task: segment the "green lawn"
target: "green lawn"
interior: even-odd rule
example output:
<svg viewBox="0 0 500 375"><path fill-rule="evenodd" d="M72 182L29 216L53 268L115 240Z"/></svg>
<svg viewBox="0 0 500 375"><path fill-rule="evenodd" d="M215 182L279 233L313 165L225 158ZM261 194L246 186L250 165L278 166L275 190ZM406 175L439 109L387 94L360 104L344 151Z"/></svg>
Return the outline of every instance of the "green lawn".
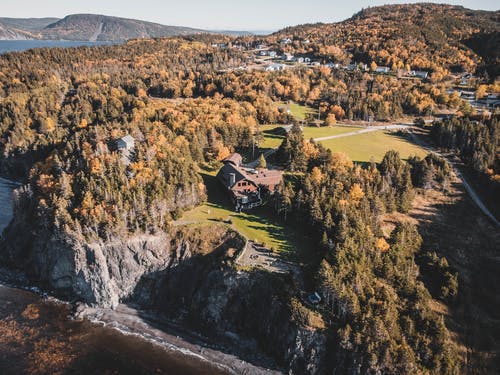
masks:
<svg viewBox="0 0 500 375"><path fill-rule="evenodd" d="M312 127L304 127L303 132L304 138L308 140L312 138L318 138L342 134L353 132L360 130L362 128L351 127L339 125L334 126Z"/></svg>
<svg viewBox="0 0 500 375"><path fill-rule="evenodd" d="M272 148L276 148L280 146L284 138L284 136L279 134L273 134L273 130L276 128L280 126L281 125L260 125L259 127L263 134L264 138L259 145L259 147L263 149Z"/></svg>
<svg viewBox="0 0 500 375"><path fill-rule="evenodd" d="M312 114L317 115L317 109L312 108L307 106L301 105L293 102L289 103L281 102L277 102L278 107L285 107L289 109L291 113L296 119L301 120L305 120L307 114Z"/></svg>
<svg viewBox="0 0 500 375"><path fill-rule="evenodd" d="M322 141L321 144L335 152L345 152L353 161L362 162L369 162L372 156L376 162L380 162L387 151L392 150L398 151L403 159L416 155L422 157L426 156L427 152L419 146L411 142L406 134L382 131L373 132L333 139Z"/></svg>
<svg viewBox="0 0 500 375"><path fill-rule="evenodd" d="M336 125L337 126L313 127L305 127L303 131L305 139L317 138L353 132L359 129L355 127L351 127ZM260 128L264 135L264 139L260 146L262 148L275 148L279 147L284 137L284 135L272 134L272 130L280 125L261 125Z"/></svg>
<svg viewBox="0 0 500 375"><path fill-rule="evenodd" d="M246 212L239 213L235 212L225 190L217 180L215 176L215 172L203 172L202 176L207 187L208 195L208 201L203 205L197 207L185 213L179 220L188 224L203 224L231 219L233 228L248 239L257 241L260 243L265 243L267 247L273 248L282 254L282 255L291 259L298 259L298 257L310 248L311 244L306 236L298 234L298 231L290 228L276 218L270 207L262 207Z"/></svg>

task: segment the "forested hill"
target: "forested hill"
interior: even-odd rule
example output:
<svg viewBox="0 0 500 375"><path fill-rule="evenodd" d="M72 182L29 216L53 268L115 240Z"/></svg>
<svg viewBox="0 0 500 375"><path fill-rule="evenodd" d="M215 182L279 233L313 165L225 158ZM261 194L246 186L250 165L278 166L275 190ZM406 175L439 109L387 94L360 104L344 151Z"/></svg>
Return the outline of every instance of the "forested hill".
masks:
<svg viewBox="0 0 500 375"><path fill-rule="evenodd" d="M107 41L119 41L138 38L150 38L192 34L203 32L202 30L178 26L170 26L138 20L91 14L73 14L61 19L54 18L30 19L0 18L0 39L14 40L25 39L64 40Z"/></svg>
<svg viewBox="0 0 500 375"><path fill-rule="evenodd" d="M33 35L29 32L15 27L9 24L0 18L0 40L18 40L33 39Z"/></svg>
<svg viewBox="0 0 500 375"><path fill-rule="evenodd" d="M41 31L41 37L44 39L87 40L114 41L138 38L149 38L178 35L184 35L202 32L199 30L185 27L169 26L137 20L89 14L77 14L70 15L55 23L48 26Z"/></svg>
<svg viewBox="0 0 500 375"><path fill-rule="evenodd" d="M301 45L303 52L319 52L326 58L339 59L352 57L355 61L369 63L374 60L379 66L403 68L407 65L413 68L427 69L433 71L439 71L444 68L452 70L466 70L471 71L485 61L489 65L499 65L498 45L484 46L487 42L494 43L500 30L500 11L478 11L450 5L421 3L406 5L389 5L364 9L343 22L327 24L310 24L286 28L269 37L277 40L287 37L293 40L293 46L298 47L298 41L309 39L310 43ZM344 56L344 50L353 56ZM488 55L482 51L489 51Z"/></svg>

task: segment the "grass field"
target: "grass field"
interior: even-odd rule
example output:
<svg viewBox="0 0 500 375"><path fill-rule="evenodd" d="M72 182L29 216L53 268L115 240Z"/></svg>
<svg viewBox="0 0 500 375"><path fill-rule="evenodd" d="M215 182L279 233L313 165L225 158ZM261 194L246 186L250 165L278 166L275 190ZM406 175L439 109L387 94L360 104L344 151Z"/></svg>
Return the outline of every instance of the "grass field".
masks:
<svg viewBox="0 0 500 375"><path fill-rule="evenodd" d="M333 126L315 127L304 127L303 132L304 138L308 140L312 138L319 138L323 137L336 135L348 133L357 131L359 128L344 126L338 125Z"/></svg>
<svg viewBox="0 0 500 375"><path fill-rule="evenodd" d="M284 256L290 259L295 259L309 249L311 245L307 236L299 235L297 230L287 227L279 220L274 215L269 207L261 207L248 212L243 212L239 213L235 212L225 190L217 180L215 176L215 172L203 172L202 176L207 187L208 197L207 203L187 212L179 219L181 223L202 225L212 222L217 222L231 220L233 228L249 240L255 240L260 243L265 243L268 248L273 248Z"/></svg>
<svg viewBox="0 0 500 375"><path fill-rule="evenodd" d="M380 162L387 151L392 150L398 151L403 159L416 155L422 157L426 156L427 152L419 146L410 141L405 134L387 132L382 130L368 133L333 139L322 141L321 144L335 152L345 152L353 161L362 162L369 162L372 156L376 162Z"/></svg>
<svg viewBox="0 0 500 375"><path fill-rule="evenodd" d="M352 132L357 130L357 128L338 125L339 126L317 127L305 127L303 130L304 138L306 139L317 138L341 134ZM261 148L275 148L279 147L284 137L283 135L273 134L270 132L274 129L280 125L261 125L260 128L263 133L264 137L264 141L260 145Z"/></svg>
<svg viewBox="0 0 500 375"><path fill-rule="evenodd" d="M317 115L317 109L291 102L292 103L279 102L276 104L280 107L287 107L295 118L299 120L305 120L307 114L312 114Z"/></svg>

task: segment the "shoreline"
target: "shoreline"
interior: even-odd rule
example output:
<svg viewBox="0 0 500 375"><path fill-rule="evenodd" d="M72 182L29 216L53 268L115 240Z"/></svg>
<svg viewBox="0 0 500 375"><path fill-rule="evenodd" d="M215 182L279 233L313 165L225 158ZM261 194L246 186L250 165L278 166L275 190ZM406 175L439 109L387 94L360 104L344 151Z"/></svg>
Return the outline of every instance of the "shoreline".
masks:
<svg viewBox="0 0 500 375"><path fill-rule="evenodd" d="M132 336L141 341L150 343L173 355L186 358L186 364L192 358L199 362L215 368L226 374L234 374L277 375L285 373L273 369L267 368L262 365L266 360L256 358L255 362L260 365L251 363L241 359L235 354L236 350L230 350L224 345L219 345L197 333L163 318L158 314L134 308L121 303L115 310L107 308L96 308L83 304L68 302L52 296L47 292L32 284L25 275L20 272L11 270L0 265L0 287L31 293L45 302L56 305L62 304L70 307L73 312L68 315L67 320L86 321L95 326L113 330L124 336Z"/></svg>

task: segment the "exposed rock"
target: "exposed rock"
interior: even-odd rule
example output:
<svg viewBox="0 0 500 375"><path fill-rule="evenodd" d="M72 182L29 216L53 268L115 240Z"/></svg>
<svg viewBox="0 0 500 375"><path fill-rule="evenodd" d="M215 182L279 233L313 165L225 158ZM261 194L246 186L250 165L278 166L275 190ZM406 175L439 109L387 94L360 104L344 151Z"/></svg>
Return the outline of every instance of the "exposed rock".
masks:
<svg viewBox="0 0 500 375"><path fill-rule="evenodd" d="M41 215L34 220L29 206L30 198L16 205L14 219L6 230L0 244L0 257L3 262L22 270L43 288L67 299L99 307L115 307L123 301L158 312L181 325L203 334L226 347L234 348L244 359L257 360L275 369L289 368L290 374L319 374L325 371L325 352L326 334L294 321L291 300L296 293L291 276L274 274L263 271L238 271L234 266L234 260L245 243L245 238L221 224L203 227L175 227L171 233L160 233L155 235L139 234L125 238L87 244L69 231L62 228L56 229ZM30 196L27 189L23 194Z"/></svg>

